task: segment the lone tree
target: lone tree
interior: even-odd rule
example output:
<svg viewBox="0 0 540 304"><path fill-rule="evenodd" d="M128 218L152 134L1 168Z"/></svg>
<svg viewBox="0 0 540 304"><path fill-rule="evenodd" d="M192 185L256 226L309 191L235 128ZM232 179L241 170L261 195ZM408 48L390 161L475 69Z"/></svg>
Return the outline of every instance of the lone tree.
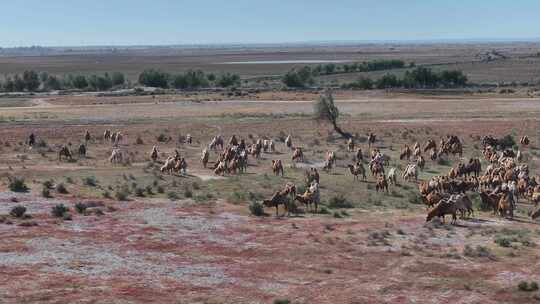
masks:
<svg viewBox="0 0 540 304"><path fill-rule="evenodd" d="M337 125L337 121L339 117L339 110L335 104L333 97L330 91L326 91L315 101L314 106L314 111L315 119L319 121L327 121L331 123L335 131L346 139L353 137L350 133L344 131Z"/></svg>

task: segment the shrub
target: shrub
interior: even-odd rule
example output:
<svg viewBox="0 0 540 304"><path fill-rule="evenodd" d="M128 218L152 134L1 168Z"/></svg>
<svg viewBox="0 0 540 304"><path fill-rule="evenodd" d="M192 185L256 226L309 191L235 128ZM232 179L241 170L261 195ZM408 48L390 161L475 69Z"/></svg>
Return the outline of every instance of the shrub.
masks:
<svg viewBox="0 0 540 304"><path fill-rule="evenodd" d="M184 192L184 197L188 198L192 198L193 196L193 192L188 188L186 188Z"/></svg>
<svg viewBox="0 0 540 304"><path fill-rule="evenodd" d="M167 193L167 196L171 201L175 201L179 199L179 197L177 193L173 191Z"/></svg>
<svg viewBox="0 0 540 304"><path fill-rule="evenodd" d="M136 138L136 144L139 145L143 145L144 143L143 139L139 136Z"/></svg>
<svg viewBox="0 0 540 304"><path fill-rule="evenodd" d="M26 208L26 207L19 205L18 205L14 207L10 210L10 215L17 218L22 218L25 214L27 209Z"/></svg>
<svg viewBox="0 0 540 304"><path fill-rule="evenodd" d="M9 178L9 189L13 192L28 192L29 189L25 183L25 182L24 178L10 177Z"/></svg>
<svg viewBox="0 0 540 304"><path fill-rule="evenodd" d="M55 217L63 217L65 213L66 213L70 210L67 207L62 204L59 204L52 207L51 214Z"/></svg>
<svg viewBox="0 0 540 304"><path fill-rule="evenodd" d="M115 191L115 196L116 200L121 201L126 201L128 197L129 193L127 190L128 189L117 189L119 190Z"/></svg>
<svg viewBox="0 0 540 304"><path fill-rule="evenodd" d="M67 194L68 192L64 184L63 183L59 183L58 185L57 183L56 190L57 192L63 194Z"/></svg>
<svg viewBox="0 0 540 304"><path fill-rule="evenodd" d="M145 195L145 189L143 188L139 188L139 187L135 189L135 195L138 197L144 197Z"/></svg>
<svg viewBox="0 0 540 304"><path fill-rule="evenodd" d="M161 194L163 194L165 191L165 189L161 186L157 186L157 192Z"/></svg>
<svg viewBox="0 0 540 304"><path fill-rule="evenodd" d="M254 201L249 206L250 213L255 216L265 216L264 207L261 203Z"/></svg>
<svg viewBox="0 0 540 304"><path fill-rule="evenodd" d="M494 240L495 243L502 247L511 247L511 243L512 243L510 239L508 238L503 237L499 237Z"/></svg>
<svg viewBox="0 0 540 304"><path fill-rule="evenodd" d="M349 208L354 208L353 204L346 199L343 194L341 194L331 197L328 203L328 207L332 209Z"/></svg>
<svg viewBox="0 0 540 304"><path fill-rule="evenodd" d="M333 215L334 218L343 218L343 216L338 212L334 212Z"/></svg>
<svg viewBox="0 0 540 304"><path fill-rule="evenodd" d="M274 300L273 304L289 304L291 303L290 300L286 299L277 299L275 300Z"/></svg>
<svg viewBox="0 0 540 304"><path fill-rule="evenodd" d="M530 282L525 281L521 281L518 285L518 289L521 291L531 292L533 291L537 291L539 288L538 283L533 281L529 283Z"/></svg>
<svg viewBox="0 0 540 304"><path fill-rule="evenodd" d="M44 186L42 190L42 196L45 198L51 198L52 196L49 189Z"/></svg>
<svg viewBox="0 0 540 304"><path fill-rule="evenodd" d="M47 180L42 183L42 184L44 188L48 189L52 189L53 187L53 181L51 180Z"/></svg>
<svg viewBox="0 0 540 304"><path fill-rule="evenodd" d="M102 194L103 197L109 199L111 198L110 192L106 191L103 191Z"/></svg>
<svg viewBox="0 0 540 304"><path fill-rule="evenodd" d="M97 180L95 176L89 176L82 178L82 180L83 184L87 186L93 187L97 186L98 181Z"/></svg>
<svg viewBox="0 0 540 304"><path fill-rule="evenodd" d="M157 141L160 142L167 142L168 140L168 136L166 134L162 133L160 133L156 138Z"/></svg>
<svg viewBox="0 0 540 304"><path fill-rule="evenodd" d="M145 189L147 194L149 195L153 195L153 193L154 195L153 190L151 185L147 185Z"/></svg>
<svg viewBox="0 0 540 304"><path fill-rule="evenodd" d="M80 202L75 204L75 208L78 213L82 214L86 211L87 207L88 206L84 203Z"/></svg>

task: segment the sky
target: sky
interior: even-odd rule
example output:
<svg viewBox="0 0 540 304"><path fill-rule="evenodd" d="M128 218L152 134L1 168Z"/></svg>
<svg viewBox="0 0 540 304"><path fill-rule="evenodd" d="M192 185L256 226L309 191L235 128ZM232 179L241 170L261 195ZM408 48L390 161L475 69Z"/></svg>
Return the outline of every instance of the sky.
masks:
<svg viewBox="0 0 540 304"><path fill-rule="evenodd" d="M185 1L159 0L11 0L1 4L2 15L0 19L0 47L27 46L35 45L48 46L135 45L254 43L316 42L321 41L401 41L500 39L526 40L532 38L540 38L540 0L358 0L198 0Z"/></svg>

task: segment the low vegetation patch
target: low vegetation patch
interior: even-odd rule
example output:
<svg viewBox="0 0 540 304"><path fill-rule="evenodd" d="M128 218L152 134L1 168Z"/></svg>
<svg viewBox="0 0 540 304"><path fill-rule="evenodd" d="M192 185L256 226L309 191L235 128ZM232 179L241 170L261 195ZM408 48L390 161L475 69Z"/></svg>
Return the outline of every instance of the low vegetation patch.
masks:
<svg viewBox="0 0 540 304"><path fill-rule="evenodd" d="M12 177L8 177L9 183L8 188L9 186L10 191L15 192L27 192L29 191L29 187L26 184L24 178Z"/></svg>
<svg viewBox="0 0 540 304"><path fill-rule="evenodd" d="M250 202L249 209L251 214L255 216L265 216L264 207L261 203L255 201L251 203Z"/></svg>
<svg viewBox="0 0 540 304"><path fill-rule="evenodd" d="M14 207L10 210L10 215L17 218L22 218L25 214L27 210L26 207L19 205L18 205Z"/></svg>

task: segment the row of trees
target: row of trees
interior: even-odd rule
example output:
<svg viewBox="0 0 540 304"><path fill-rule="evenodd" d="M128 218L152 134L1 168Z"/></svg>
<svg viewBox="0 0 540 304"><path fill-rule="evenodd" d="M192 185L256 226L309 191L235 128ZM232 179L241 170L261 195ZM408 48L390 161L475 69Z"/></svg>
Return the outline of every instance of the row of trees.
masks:
<svg viewBox="0 0 540 304"><path fill-rule="evenodd" d="M375 81L367 77L363 77L353 82L343 85L342 88L360 89L367 90L375 88L381 89L392 88L453 88L466 86L468 82L467 76L462 71L456 70L447 70L439 72L435 72L428 68L423 67L419 67L411 71L406 71L403 77L399 77L394 74L387 74L376 80Z"/></svg>
<svg viewBox="0 0 540 304"><path fill-rule="evenodd" d="M342 73L368 72L395 69L403 68L407 66L403 60L392 59L390 60L377 60L365 62L358 62L350 64L337 65L332 63L323 65L318 65L312 68L313 76L337 74ZM410 63L410 67L414 67L414 63Z"/></svg>
<svg viewBox="0 0 540 304"><path fill-rule="evenodd" d="M211 73L207 74L200 70L189 70L184 73L172 75L162 71L154 69L149 69L142 72L139 76L139 83L146 86L162 88L191 89L203 88L212 86L223 87L230 87L239 86L241 82L240 76L236 74L227 73L217 76Z"/></svg>
<svg viewBox="0 0 540 304"><path fill-rule="evenodd" d="M98 91L108 90L112 88L124 85L126 81L125 75L117 71L111 74L107 73L100 75L91 75L87 76L79 75L66 75L61 78L57 76L48 74L47 72L38 73L32 70L28 70L21 75L18 74L6 76L3 81L0 79L0 91L7 92L21 92L25 91L30 92L59 90L64 89L84 89Z"/></svg>
<svg viewBox="0 0 540 304"><path fill-rule="evenodd" d="M73 89L99 91L105 91L116 87L120 87L125 85L127 81L123 73L118 72L88 75L65 75L61 77L44 72L40 73L29 69L22 74L9 75L0 80L0 91L5 92L31 92ZM217 76L213 74L207 74L200 70L190 70L184 73L173 75L154 69L142 71L139 77L139 83L142 85L163 88L194 89L213 86L224 87L240 86L241 82L240 76L236 74L227 73Z"/></svg>
<svg viewBox="0 0 540 304"><path fill-rule="evenodd" d="M378 60L374 61L341 65L332 64L318 65L313 67L307 66L292 69L282 77L282 82L287 86L296 88L309 86L314 84L314 77L341 73L368 72L404 68L405 66L405 62L401 60ZM414 67L414 63L410 63L410 67Z"/></svg>

